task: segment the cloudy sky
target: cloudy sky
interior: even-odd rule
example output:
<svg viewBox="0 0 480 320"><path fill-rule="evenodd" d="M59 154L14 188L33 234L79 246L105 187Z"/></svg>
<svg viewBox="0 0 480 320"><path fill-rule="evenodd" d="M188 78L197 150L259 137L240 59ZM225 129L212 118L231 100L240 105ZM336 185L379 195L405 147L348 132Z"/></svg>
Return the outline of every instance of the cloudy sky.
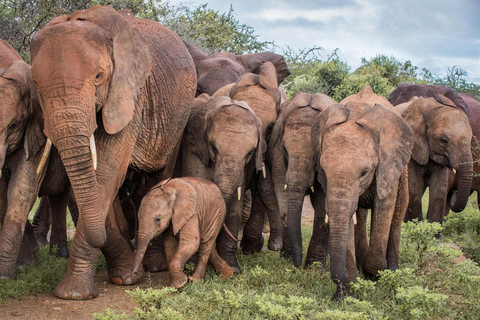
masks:
<svg viewBox="0 0 480 320"><path fill-rule="evenodd" d="M310 48L314 46L322 46L326 51L325 56L337 48L339 57L350 65L353 70L359 66L363 56L368 59L378 54L392 55L401 61L409 60L420 69L424 67L439 75L444 75L448 67L459 65L468 71L469 80L480 84L480 0L310 0L183 0L169 0L174 5L181 3L196 6L207 2L210 8L226 13L232 4L238 20L253 27L260 40L272 40L281 48L288 46L294 49Z"/></svg>

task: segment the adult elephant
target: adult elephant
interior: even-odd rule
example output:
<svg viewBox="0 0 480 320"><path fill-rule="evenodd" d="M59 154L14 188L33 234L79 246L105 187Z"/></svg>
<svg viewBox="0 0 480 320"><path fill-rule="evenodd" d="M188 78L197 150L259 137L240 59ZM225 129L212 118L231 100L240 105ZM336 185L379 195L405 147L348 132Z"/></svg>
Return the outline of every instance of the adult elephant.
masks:
<svg viewBox="0 0 480 320"><path fill-rule="evenodd" d="M267 214L270 224L270 235L268 246L270 250L280 250L282 246L282 226L279 215L277 203L273 189L273 183L271 179L270 167L257 168L252 160L246 167L245 184L243 190L247 189L251 191L252 198L251 213L249 218L244 227L241 246L244 253L260 252L264 244L262 232L265 218ZM237 83L227 85L219 89L213 96L227 96L232 99L246 102L259 118L261 122L261 128L262 144L267 145L280 108L281 100L281 94L278 87L278 77L275 67L270 61L266 61L258 69L259 74L249 73L242 75ZM231 232L236 238L240 230L242 210L246 207L244 198L243 201L233 200L227 208L227 217L226 224ZM239 267L236 257L237 243L222 230L218 243L219 253L231 266Z"/></svg>
<svg viewBox="0 0 480 320"><path fill-rule="evenodd" d="M116 284L133 284L139 275L132 275L133 254L128 243L120 234L113 215L112 203L130 165L138 171L156 172L161 171L161 176L168 177L172 174L183 130L186 124L195 92L196 75L193 61L181 39L172 31L154 21L139 19L127 12L118 13L111 7L96 6L86 10L55 18L34 36L31 43L32 74L45 116L45 134L57 148L71 183L79 210L79 218L72 246L66 275L56 288L55 293L58 297L66 299L88 299L96 297L98 292L93 280L97 258L96 248L101 248L107 260L109 277Z"/></svg>
<svg viewBox="0 0 480 320"><path fill-rule="evenodd" d="M405 219L423 219L421 200L427 186L429 187L429 206L427 216L428 221L443 223L447 195L449 188L449 175L450 169L455 170L458 182L457 188L451 197L449 205L453 211L459 212L465 208L470 192L473 166L470 146L472 133L469 122L470 118L470 111L461 97L452 89L446 86L438 85L433 86L421 85L411 85L407 83L402 83L389 95L389 101L398 108L406 122L413 128L415 137L415 146L412 153L412 159L409 164L409 191L410 195L409 206ZM422 98L415 100L411 98L416 96Z"/></svg>
<svg viewBox="0 0 480 320"><path fill-rule="evenodd" d="M277 199L280 213L286 230L283 235L286 254L292 254L295 267L301 266L302 260L301 213L305 195L310 194L310 198L315 209L320 205L317 201L315 190L319 190L320 186L315 181L314 153L312 148L311 129L317 116L330 105L336 102L324 94L318 93L313 95L302 92L298 92L292 100L282 105L282 110L274 126L268 147L267 160L272 169L272 176L275 194ZM316 219L314 230L316 232L318 224Z"/></svg>
<svg viewBox="0 0 480 320"><path fill-rule="evenodd" d="M349 295L349 282L356 280L357 268L355 264L355 253L357 249L365 254L358 262L366 275L373 276L385 268L396 269L398 264L401 222L406 211L408 191L406 166L410 158L413 145L413 131L399 115L378 103L374 106L351 100L344 105L338 104L331 105L316 118L311 131L317 177L321 187L318 191L321 205L316 216L320 223L329 223L326 232L318 232L319 239L311 239L319 244L328 244L331 276L338 287L333 299ZM354 213L363 212L358 215L359 224L366 225L367 209L372 209L372 219L369 248L367 243L366 232L362 232L366 239L356 244L357 232ZM309 252L308 261L311 255L318 257L325 256L326 247L322 245Z"/></svg>
<svg viewBox="0 0 480 320"><path fill-rule="evenodd" d="M275 66L277 77L277 82L279 86L290 73L283 56L269 52L264 52L248 54L236 55L232 53L224 52L214 54L209 56L197 47L185 41L185 43L194 61L197 73L197 88L196 97L205 92L212 96L217 90L229 84L238 82L241 76L247 73L254 73L259 74L259 68L264 62L269 61Z"/></svg>

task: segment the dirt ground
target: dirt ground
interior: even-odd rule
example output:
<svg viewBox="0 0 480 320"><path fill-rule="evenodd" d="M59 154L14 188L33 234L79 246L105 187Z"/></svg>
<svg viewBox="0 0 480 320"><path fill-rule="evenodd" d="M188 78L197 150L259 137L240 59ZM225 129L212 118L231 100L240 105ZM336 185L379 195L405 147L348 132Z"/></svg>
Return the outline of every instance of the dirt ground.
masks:
<svg viewBox="0 0 480 320"><path fill-rule="evenodd" d="M168 284L169 278L168 272L150 273L150 276L144 275L135 286L119 286L111 284L108 278L107 271L102 271L96 275L95 282L100 293L96 299L85 301L78 301L62 300L55 297L52 293L36 294L17 299L12 300L4 304L0 308L0 319L30 319L34 320L47 319L55 320L92 319L91 313L98 313L108 308L116 310L121 310L130 313L138 306L131 301L130 297L125 291L138 287L142 288L164 286ZM308 196L305 200L302 215L302 225L307 226L313 224L313 211Z"/></svg>

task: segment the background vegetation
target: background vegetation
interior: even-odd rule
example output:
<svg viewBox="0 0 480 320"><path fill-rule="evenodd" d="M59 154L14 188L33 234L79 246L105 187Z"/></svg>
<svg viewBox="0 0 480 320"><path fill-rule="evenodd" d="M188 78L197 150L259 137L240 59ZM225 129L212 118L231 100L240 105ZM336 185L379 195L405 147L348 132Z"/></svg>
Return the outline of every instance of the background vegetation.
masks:
<svg viewBox="0 0 480 320"><path fill-rule="evenodd" d="M406 81L413 83L440 84L448 85L460 92L466 92L480 98L480 86L468 80L468 72L460 66L451 66L445 72L445 76L439 76L426 69L420 70L409 61L399 61L395 57L380 54L369 60L362 58L360 67L354 70L338 56L336 51L327 54L320 46L298 50L276 47L273 41L259 41L253 27L239 21L232 7L228 12L215 11L206 4L196 7L184 5L171 5L168 0L5 0L0 3L0 37L10 43L22 56L26 61L30 61L28 48L31 36L52 18L62 14L67 14L96 5L110 4L117 9L127 9L140 17L156 20L174 30L185 40L193 43L209 54L224 51L232 52L237 54L264 51L275 51L284 55L293 74L285 80L284 85L290 99L298 90L310 93L323 92L338 101L360 89L368 83L376 93L388 97L389 93L400 83Z"/></svg>

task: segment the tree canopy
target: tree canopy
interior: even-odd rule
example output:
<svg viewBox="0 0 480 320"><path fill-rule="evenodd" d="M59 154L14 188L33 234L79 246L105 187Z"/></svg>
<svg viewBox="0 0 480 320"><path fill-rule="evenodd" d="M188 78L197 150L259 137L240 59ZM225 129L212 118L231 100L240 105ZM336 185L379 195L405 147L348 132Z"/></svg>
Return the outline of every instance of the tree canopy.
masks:
<svg viewBox="0 0 480 320"><path fill-rule="evenodd" d="M63 14L70 14L75 11L85 9L95 5L111 5L117 9L128 9L138 17L156 20L178 33L183 39L196 45L208 54L225 51L237 54L254 52L278 50L273 41L260 41L253 27L239 21L232 6L227 12L221 12L211 9L206 3L197 7L170 4L168 0L3 0L0 4L0 37L10 43L26 61L30 62L28 46L32 35L54 17ZM419 70L409 60L402 62L391 56L380 54L370 59L362 58L360 67L352 72L351 67L337 55L337 50L328 55L319 45L314 47L296 51L287 47L283 53L292 73L284 82L289 99L299 90L310 93L323 92L338 101L351 94L355 93L368 83L376 93L386 97L401 82L436 84L447 85L460 92L466 92L480 98L480 86L468 80L468 72L460 66L448 67L445 77L438 76L425 69Z"/></svg>

